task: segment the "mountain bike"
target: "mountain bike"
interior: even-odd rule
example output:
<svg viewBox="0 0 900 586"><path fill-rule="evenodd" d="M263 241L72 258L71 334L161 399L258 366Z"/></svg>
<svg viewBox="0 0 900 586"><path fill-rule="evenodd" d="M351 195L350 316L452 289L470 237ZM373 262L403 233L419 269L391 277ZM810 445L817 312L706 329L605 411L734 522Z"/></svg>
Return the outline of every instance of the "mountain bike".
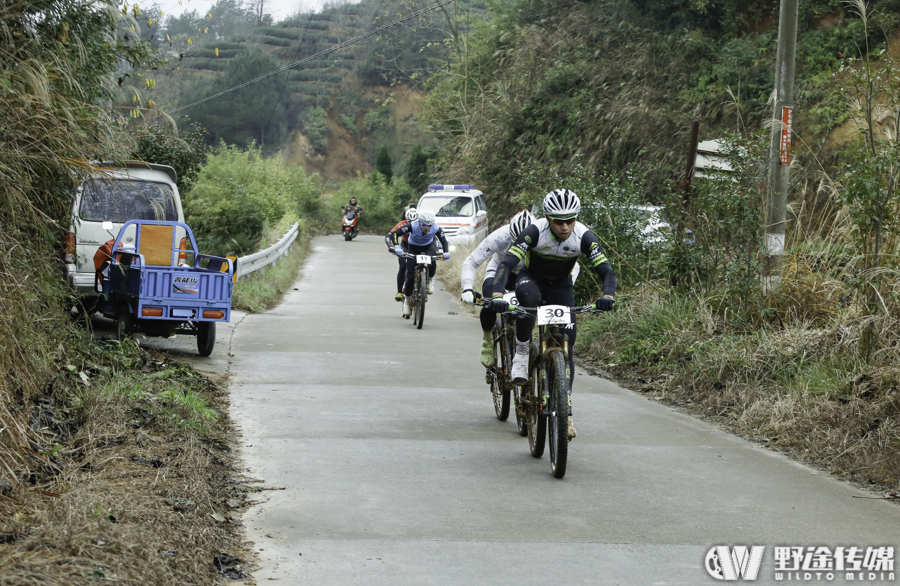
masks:
<svg viewBox="0 0 900 586"><path fill-rule="evenodd" d="M443 255L437 255L419 254L415 255L404 252L403 258L412 258L416 260L416 273L414 283L413 293L410 299L410 314L414 319L414 323L418 329L422 329L424 322L425 303L427 302L428 296L427 286L428 284L428 270L433 260L443 260ZM409 315L404 317L409 320Z"/></svg>
<svg viewBox="0 0 900 586"><path fill-rule="evenodd" d="M501 421L506 421L509 415L511 398L515 387L509 376L515 344L515 315L498 313L492 331L492 336L494 348L495 363L486 369L485 379L491 390L496 416ZM524 436L527 432L523 419L518 415L520 411L517 407L517 422L520 434ZM512 307L517 305L515 292L508 292L503 297ZM479 300L475 303L480 306L489 305L489 301L485 301L479 294Z"/></svg>
<svg viewBox="0 0 900 586"><path fill-rule="evenodd" d="M513 307L505 315L526 315L536 316L539 330L538 341L531 341L528 383L517 388L517 420L520 406L532 457L539 458L543 455L545 443L549 443L552 476L562 478L566 472L568 449L568 418L571 414L571 401L570 372L568 357L571 350L563 328L572 323L573 314L598 311L594 305L571 307L556 305L545 305L537 308Z"/></svg>

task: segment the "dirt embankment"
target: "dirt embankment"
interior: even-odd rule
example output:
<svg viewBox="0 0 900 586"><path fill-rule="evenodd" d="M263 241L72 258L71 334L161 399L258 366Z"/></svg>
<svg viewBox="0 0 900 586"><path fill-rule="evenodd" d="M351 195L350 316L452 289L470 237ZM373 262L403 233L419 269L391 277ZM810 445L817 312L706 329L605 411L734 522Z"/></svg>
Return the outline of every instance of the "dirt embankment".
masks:
<svg viewBox="0 0 900 586"><path fill-rule="evenodd" d="M363 112L356 115L354 121L356 132L349 130L341 119L342 107L338 99L334 96L325 109L327 113L327 154L317 154L309 139L300 132L295 132L288 143L285 159L287 166L302 166L307 173L319 173L327 183L340 183L359 174L366 175L373 172L375 154L380 147L370 131L366 129ZM364 98L377 104L386 104L392 114L393 142L397 143L399 149L408 152L412 147L410 130L415 124L415 115L419 110L419 102L425 95L407 85L403 84L394 87L358 88Z"/></svg>

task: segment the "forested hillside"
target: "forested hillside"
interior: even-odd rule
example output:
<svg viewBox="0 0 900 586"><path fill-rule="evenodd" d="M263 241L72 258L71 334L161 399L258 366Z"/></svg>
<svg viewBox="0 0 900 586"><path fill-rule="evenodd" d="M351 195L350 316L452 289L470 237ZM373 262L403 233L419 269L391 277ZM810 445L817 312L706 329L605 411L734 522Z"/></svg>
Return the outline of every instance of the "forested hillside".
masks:
<svg viewBox="0 0 900 586"><path fill-rule="evenodd" d="M766 104L773 89L779 1L773 0L595 0L588 2L548 2L524 0L510 4L493 3L492 19L476 26L468 38L468 51L449 74L435 78L429 97L429 120L446 147L448 176L456 181L474 176L508 199L521 187L520 165L548 165L567 170L582 164L594 174L608 167L621 177L632 162L646 180L646 198L662 204L664 187L683 174L692 119L701 121L701 140L760 130L772 111ZM832 166L836 143L831 134L849 119L851 112L839 91L842 78L833 76L843 60L877 53L888 45L900 20L900 4L894 0L870 2L866 31L855 4L835 0L801 1L798 37L795 132L803 144L799 165L817 172Z"/></svg>
<svg viewBox="0 0 900 586"><path fill-rule="evenodd" d="M423 82L438 69L446 69L455 53L458 36L485 13L485 6L476 2L456 2L424 14L351 45L215 99L197 104L206 98L322 52L427 6L428 2L365 0L357 4L336 4L318 13L301 13L277 23L269 16L259 17L251 5L232 0L220 0L207 15L190 12L179 15L150 14L143 35L169 60L164 67L149 71L129 71L123 85L132 85L144 104L153 99L153 106L142 115L152 118L156 110L174 113L182 126L190 119L208 130L208 141L243 146L254 140L267 153L283 149L289 164L303 165L309 172L320 172L326 180L337 181L373 170L380 147L385 146L400 173L415 147L431 152L437 145L416 122L414 114L423 95ZM154 87L146 87L149 77Z"/></svg>

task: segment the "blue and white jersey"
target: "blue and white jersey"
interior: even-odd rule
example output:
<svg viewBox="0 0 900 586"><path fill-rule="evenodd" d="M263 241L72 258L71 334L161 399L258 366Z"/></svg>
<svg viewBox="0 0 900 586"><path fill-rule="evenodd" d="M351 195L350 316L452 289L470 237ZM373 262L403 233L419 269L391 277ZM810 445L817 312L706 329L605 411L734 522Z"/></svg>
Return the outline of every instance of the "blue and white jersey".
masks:
<svg viewBox="0 0 900 586"><path fill-rule="evenodd" d="M441 245L446 252L450 248L440 226L436 222L427 233L423 233L418 220L411 223L403 225L389 233L393 242L397 242L403 236L408 234L408 244L421 247L431 245L436 237L440 241Z"/></svg>
<svg viewBox="0 0 900 586"><path fill-rule="evenodd" d="M427 233L423 233L418 220L416 220L410 226L411 230L409 236L409 243L418 246L424 246L429 245L433 242L436 235L441 231L441 227L436 222Z"/></svg>

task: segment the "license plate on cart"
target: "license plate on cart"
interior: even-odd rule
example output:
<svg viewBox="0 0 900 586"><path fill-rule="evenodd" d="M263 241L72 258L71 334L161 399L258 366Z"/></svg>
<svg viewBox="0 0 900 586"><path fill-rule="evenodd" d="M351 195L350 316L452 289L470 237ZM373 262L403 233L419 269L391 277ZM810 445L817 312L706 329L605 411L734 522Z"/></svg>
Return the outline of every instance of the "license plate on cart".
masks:
<svg viewBox="0 0 900 586"><path fill-rule="evenodd" d="M196 317L196 312L192 309L176 309L172 308L170 312L170 316L172 317L190 319Z"/></svg>

